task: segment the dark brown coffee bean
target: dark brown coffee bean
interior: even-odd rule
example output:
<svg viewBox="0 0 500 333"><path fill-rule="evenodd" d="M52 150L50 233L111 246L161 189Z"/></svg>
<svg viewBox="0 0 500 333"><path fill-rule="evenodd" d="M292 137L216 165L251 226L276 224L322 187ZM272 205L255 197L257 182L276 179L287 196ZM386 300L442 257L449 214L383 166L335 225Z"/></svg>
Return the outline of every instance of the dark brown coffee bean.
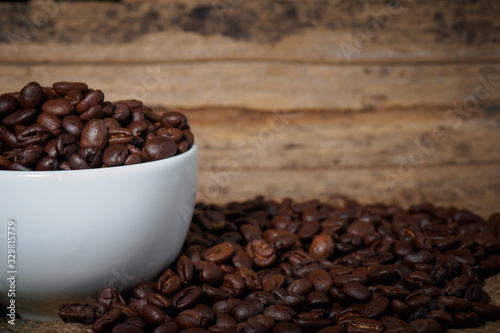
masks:
<svg viewBox="0 0 500 333"><path fill-rule="evenodd" d="M50 131L45 127L36 123L26 127L22 129L16 137L17 142L18 142L20 147L26 147L32 145L45 145L49 141L50 137Z"/></svg>
<svg viewBox="0 0 500 333"><path fill-rule="evenodd" d="M17 110L21 108L19 101L15 97L7 95L3 95L5 96L0 96L0 119L5 117L9 115Z"/></svg>
<svg viewBox="0 0 500 333"><path fill-rule="evenodd" d="M68 100L74 107L83 99L83 95L80 91L76 90L72 90L65 94L64 99Z"/></svg>
<svg viewBox="0 0 500 333"><path fill-rule="evenodd" d="M283 305L271 305L264 310L263 315L272 319L279 322L290 321L292 321L297 315L295 311L291 308Z"/></svg>
<svg viewBox="0 0 500 333"><path fill-rule="evenodd" d="M103 315L111 310L111 308L105 303L97 301L92 306L95 316L96 319L101 317Z"/></svg>
<svg viewBox="0 0 500 333"><path fill-rule="evenodd" d="M384 332L397 333L395 332L406 333L418 333L413 326L412 326L405 321L402 320L396 317L390 316L385 316L381 318L381 322L385 325L386 328Z"/></svg>
<svg viewBox="0 0 500 333"><path fill-rule="evenodd" d="M129 154L125 160L124 165L129 165L138 164L142 162L140 155L136 154Z"/></svg>
<svg viewBox="0 0 500 333"><path fill-rule="evenodd" d="M17 152L11 157L12 162L21 164L24 166L32 168L37 164L43 154L43 148L38 145L32 145L22 149Z"/></svg>
<svg viewBox="0 0 500 333"><path fill-rule="evenodd" d="M82 147L78 153L85 161L91 168L96 168L101 166L102 164L102 152L98 147L94 146L84 146L86 147Z"/></svg>
<svg viewBox="0 0 500 333"><path fill-rule="evenodd" d="M406 277L404 281L405 285L408 289L412 291L415 290L428 286L432 285L432 280L430 276L424 272L420 271L416 271L411 273Z"/></svg>
<svg viewBox="0 0 500 333"><path fill-rule="evenodd" d="M109 306L110 308L113 303L120 303L125 304L125 302L120 294L116 288L110 288L108 287L101 291L98 297L98 301L103 303Z"/></svg>
<svg viewBox="0 0 500 333"><path fill-rule="evenodd" d="M74 115L68 115L62 119L62 126L67 133L72 134L75 138L76 140L80 140L83 130L84 126L83 123L78 116Z"/></svg>
<svg viewBox="0 0 500 333"><path fill-rule="evenodd" d="M438 297L437 298L437 302L444 307L445 310L452 313L457 312L462 312L466 310L469 306L469 302L465 299L453 296L440 296Z"/></svg>
<svg viewBox="0 0 500 333"><path fill-rule="evenodd" d="M238 304L242 302L240 299L233 298L229 298L227 299L215 302L212 306L213 312L217 315L221 313L230 313Z"/></svg>
<svg viewBox="0 0 500 333"><path fill-rule="evenodd" d="M236 320L241 321L247 320L249 318L261 314L264 310L264 305L259 300L251 299L246 299L241 302L235 306L231 312L231 314Z"/></svg>
<svg viewBox="0 0 500 333"><path fill-rule="evenodd" d="M129 152L128 148L124 145L120 144L112 144L104 151L102 159L103 160L103 164L109 167L115 166L119 166L124 164Z"/></svg>
<svg viewBox="0 0 500 333"><path fill-rule="evenodd" d="M132 324L126 323L120 323L113 327L113 328L111 331L111 333L143 333L144 331L140 328Z"/></svg>
<svg viewBox="0 0 500 333"><path fill-rule="evenodd" d="M413 310L415 310L422 307L427 305L432 301L431 297L420 294L417 292L415 292L407 296L405 300L406 304Z"/></svg>
<svg viewBox="0 0 500 333"><path fill-rule="evenodd" d="M66 134L61 134L57 139L55 144L55 148L58 156L62 156L65 159L69 158L72 154L77 153L77 149L78 149L76 142L73 136L70 134L64 133Z"/></svg>
<svg viewBox="0 0 500 333"><path fill-rule="evenodd" d="M246 252L253 260L255 264L260 267L267 267L273 264L277 260L276 254L272 246L268 244L265 240L261 239L256 239L247 244Z"/></svg>
<svg viewBox="0 0 500 333"><path fill-rule="evenodd" d="M318 259L327 259L333 256L334 250L334 240L328 235L323 233L314 237L314 238L309 249L309 253L313 258Z"/></svg>
<svg viewBox="0 0 500 333"><path fill-rule="evenodd" d="M468 280L467 276L462 274L447 283L444 289L444 290L447 295L454 296L458 297L463 295L465 292L467 288L469 283L469 278Z"/></svg>
<svg viewBox="0 0 500 333"><path fill-rule="evenodd" d="M146 300L147 294L145 298L138 299L134 299L128 303L128 307L123 305L124 304L113 304L112 307L118 306L118 307L122 309L122 312L126 315L130 312L129 309L133 311L131 312L137 315L142 311L142 309L148 304L147 299Z"/></svg>
<svg viewBox="0 0 500 333"><path fill-rule="evenodd" d="M353 282L348 282L343 286L342 291L344 294L348 296L357 301L365 303L370 299L371 294L369 290L363 285L361 283Z"/></svg>
<svg viewBox="0 0 500 333"><path fill-rule="evenodd" d="M152 293L147 293L146 297L146 301L150 304L158 308L162 309L166 309L170 307L171 306L171 302L164 296L162 294L151 292Z"/></svg>
<svg viewBox="0 0 500 333"><path fill-rule="evenodd" d="M105 123L102 119L93 119L89 121L84 127L82 132L81 139L80 143L82 147L91 146L97 146L101 151L105 149L108 143L108 130Z"/></svg>
<svg viewBox="0 0 500 333"><path fill-rule="evenodd" d="M59 170L59 162L54 158L49 156L45 156L39 160L36 166L36 171L46 171ZM1 155L0 160L2 156Z"/></svg>
<svg viewBox="0 0 500 333"><path fill-rule="evenodd" d="M202 292L205 294L214 302L231 298L231 295L229 291L222 290L219 288L214 287L209 285L209 284L204 283L202 286Z"/></svg>
<svg viewBox="0 0 500 333"><path fill-rule="evenodd" d="M170 322L162 324L153 330L153 333L175 333L179 332L182 328L180 325L175 322Z"/></svg>
<svg viewBox="0 0 500 333"><path fill-rule="evenodd" d="M224 290L228 292L232 296L238 296L243 293L246 289L246 286L244 281L239 275L235 274L225 274L223 277L223 282Z"/></svg>
<svg viewBox="0 0 500 333"><path fill-rule="evenodd" d="M60 98L58 99L52 99L47 101L43 104L41 109L42 113L46 113L55 116L66 116L70 114L74 111L74 107L68 99Z"/></svg>
<svg viewBox="0 0 500 333"><path fill-rule="evenodd" d="M206 250L203 255L204 260L209 262L213 262L217 264L221 264L231 259L234 254L234 248L230 243L224 242L216 245Z"/></svg>
<svg viewBox="0 0 500 333"><path fill-rule="evenodd" d="M310 306L314 308L321 307L325 307L331 304L331 301L327 294L323 292L317 291L312 291L307 297L307 301Z"/></svg>
<svg viewBox="0 0 500 333"><path fill-rule="evenodd" d="M179 128L184 124L184 126L187 122L185 115L179 112L173 111L169 111L163 113L160 118L160 122L162 127L168 128L172 127Z"/></svg>
<svg viewBox="0 0 500 333"><path fill-rule="evenodd" d="M146 130L147 126L148 126L146 122L141 120L137 120L133 121L127 125L127 128L132 132L133 136L139 136Z"/></svg>
<svg viewBox="0 0 500 333"><path fill-rule="evenodd" d="M95 105L90 107L78 117L83 121L88 121L92 119L98 119L103 118L104 114L104 113L103 109L101 105Z"/></svg>
<svg viewBox="0 0 500 333"><path fill-rule="evenodd" d="M182 141L177 144L177 153L180 154L185 153L190 148L190 144L186 141Z"/></svg>
<svg viewBox="0 0 500 333"><path fill-rule="evenodd" d="M480 323L480 319L478 314L474 312L458 312L453 314L453 318L457 326L466 328L471 327L475 327Z"/></svg>
<svg viewBox="0 0 500 333"><path fill-rule="evenodd" d="M114 107L113 111L112 118L116 119L121 125L125 125L129 122L130 114L129 108L125 105L124 105L119 104Z"/></svg>
<svg viewBox="0 0 500 333"><path fill-rule="evenodd" d="M178 260L176 270L183 283L187 284L191 282L193 280L194 276L194 265L192 261L187 256L181 255Z"/></svg>
<svg viewBox="0 0 500 333"><path fill-rule="evenodd" d="M69 157L68 162L69 165L72 170L89 169L90 169L90 167L87 163L85 159L78 154L74 153L76 154L73 154Z"/></svg>
<svg viewBox="0 0 500 333"><path fill-rule="evenodd" d="M83 94L84 93L88 90L88 88L87 84L80 82L69 82L62 81L58 82L54 82L52 86L55 91L59 94L61 95L65 95L74 90L78 91Z"/></svg>
<svg viewBox="0 0 500 333"><path fill-rule="evenodd" d="M187 141L191 147L194 143L194 134L189 130L183 130L183 139Z"/></svg>
<svg viewBox="0 0 500 333"><path fill-rule="evenodd" d="M133 139L133 135L132 131L126 128L123 128L119 127L117 128L113 128L109 130L109 138L108 140L110 145L117 144L119 144L126 145L131 143Z"/></svg>
<svg viewBox="0 0 500 333"><path fill-rule="evenodd" d="M157 289L164 295L168 296L173 294L179 291L181 287L182 283L182 282L181 278L170 270L167 270L159 280L158 279L157 285Z"/></svg>
<svg viewBox="0 0 500 333"><path fill-rule="evenodd" d="M192 306L197 303L201 295L201 287L195 286L191 286L186 288L179 292L173 297L172 302L173 305L176 309L183 310Z"/></svg>
<svg viewBox="0 0 500 333"><path fill-rule="evenodd" d="M56 136L60 135L61 133L61 120L56 116L45 113L41 113L38 117L37 120L37 124L38 124L48 129L51 135Z"/></svg>
<svg viewBox="0 0 500 333"><path fill-rule="evenodd" d="M471 310L478 314L481 319L488 321L492 321L497 320L500 316L500 307L496 305L488 303L471 302L470 305Z"/></svg>
<svg viewBox="0 0 500 333"><path fill-rule="evenodd" d="M174 141L165 137L155 137L148 140L146 138L146 142L143 148L144 154L145 152L150 160L154 161L174 156L177 150L177 147Z"/></svg>
<svg viewBox="0 0 500 333"><path fill-rule="evenodd" d="M39 113L37 109L31 108L25 108L16 111L10 114L3 119L3 123L6 127L13 128L17 125L21 125L28 126L35 122Z"/></svg>
<svg viewBox="0 0 500 333"><path fill-rule="evenodd" d="M157 326L165 322L165 314L158 308L152 305L148 304L146 304L139 313L139 316L145 320L147 322L154 326Z"/></svg>
<svg viewBox="0 0 500 333"><path fill-rule="evenodd" d="M442 328L441 326L436 320L428 318L421 318L415 320L410 323L419 333L440 333L442 332Z"/></svg>
<svg viewBox="0 0 500 333"><path fill-rule="evenodd" d="M16 135L10 131L10 130L5 127L0 125L0 142L2 142L4 146L4 149L15 149L19 147L19 143L17 142Z"/></svg>
<svg viewBox="0 0 500 333"><path fill-rule="evenodd" d="M442 310L431 310L426 314L427 318L435 319L443 328L449 328L453 326L453 317L448 313Z"/></svg>
<svg viewBox="0 0 500 333"><path fill-rule="evenodd" d="M19 101L22 107L27 108L37 108L43 103L44 99L44 95L43 88L36 82L31 82L24 87L23 87L19 95Z"/></svg>
<svg viewBox="0 0 500 333"><path fill-rule="evenodd" d="M363 317L372 318L380 317L389 308L390 302L388 298L384 297L376 297L366 304L361 311L361 314Z"/></svg>
<svg viewBox="0 0 500 333"><path fill-rule="evenodd" d="M116 308L113 309L106 313L98 319L92 324L92 331L96 333L99 333L110 332L114 326L120 322L122 318L122 313L120 309Z"/></svg>
<svg viewBox="0 0 500 333"><path fill-rule="evenodd" d="M329 319L325 318L297 318L293 320L294 323L299 326L302 330L307 332L312 331L318 331L324 328L332 325L332 323Z"/></svg>
<svg viewBox="0 0 500 333"><path fill-rule="evenodd" d="M218 285L222 279L223 277L223 273L221 269L220 269L218 265L212 262L206 262L204 261L200 263L201 267L201 268L198 273L198 278L203 282L213 285Z"/></svg>
<svg viewBox="0 0 500 333"><path fill-rule="evenodd" d="M272 333L302 333L302 331L298 326L293 323L289 322L281 322L274 326Z"/></svg>
<svg viewBox="0 0 500 333"><path fill-rule="evenodd" d="M95 316L93 308L89 305L79 304L62 304L59 308L59 316L61 320L67 323L70 322L88 324L93 323Z"/></svg>
<svg viewBox="0 0 500 333"><path fill-rule="evenodd" d="M100 90L94 90L96 91L92 91L85 94L83 99L76 105L76 111L81 114L88 110L91 107L96 105L100 105L103 103L104 99L104 95L102 91Z"/></svg>

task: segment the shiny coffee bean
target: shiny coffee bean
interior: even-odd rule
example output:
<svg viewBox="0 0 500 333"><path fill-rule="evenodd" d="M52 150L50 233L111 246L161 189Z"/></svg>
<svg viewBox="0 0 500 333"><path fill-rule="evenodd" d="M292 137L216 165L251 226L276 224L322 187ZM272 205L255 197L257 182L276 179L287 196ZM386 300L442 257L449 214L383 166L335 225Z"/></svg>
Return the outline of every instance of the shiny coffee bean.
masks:
<svg viewBox="0 0 500 333"><path fill-rule="evenodd" d="M81 114L88 110L89 108L93 106L102 104L104 100L104 95L102 91L100 90L94 90L96 91L92 91L85 94L83 99L76 105L76 111L77 111Z"/></svg>
<svg viewBox="0 0 500 333"><path fill-rule="evenodd" d="M61 134L61 129L62 131L61 124L62 126L61 121L59 117L45 113L41 113L38 117L36 122L40 125L48 129L48 130L52 136L57 136Z"/></svg>
<svg viewBox="0 0 500 333"><path fill-rule="evenodd" d="M84 93L88 90L88 88L87 84L80 82L71 82L61 81L59 82L54 82L52 86L55 91L60 95L65 95L74 90L78 91L83 94Z"/></svg>
<svg viewBox="0 0 500 333"><path fill-rule="evenodd" d="M88 121L84 127L82 132L80 141L81 147L92 146L97 146L101 151L105 149L108 143L108 129L105 124L103 120L99 119L93 119Z"/></svg>
<svg viewBox="0 0 500 333"><path fill-rule="evenodd" d="M74 107L68 99L61 98L59 99L53 99L46 101L42 106L42 110L41 108L42 113L46 113L54 116L58 116L61 117L66 116L70 114L74 111Z"/></svg>
<svg viewBox="0 0 500 333"><path fill-rule="evenodd" d="M20 92L19 97L19 101L22 107L27 108L37 108L43 103L44 99L44 95L43 88L36 82L31 82L23 88Z"/></svg>
<svg viewBox="0 0 500 333"><path fill-rule="evenodd" d="M154 137L149 140L146 139L146 142L143 148L143 150L151 161L159 160L173 156L177 152L177 147L174 141L165 137Z"/></svg>
<svg viewBox="0 0 500 333"><path fill-rule="evenodd" d="M76 323L89 324L93 322L95 317L94 311L92 306L88 305L74 304L64 304L59 307L59 316L63 322L72 322Z"/></svg>

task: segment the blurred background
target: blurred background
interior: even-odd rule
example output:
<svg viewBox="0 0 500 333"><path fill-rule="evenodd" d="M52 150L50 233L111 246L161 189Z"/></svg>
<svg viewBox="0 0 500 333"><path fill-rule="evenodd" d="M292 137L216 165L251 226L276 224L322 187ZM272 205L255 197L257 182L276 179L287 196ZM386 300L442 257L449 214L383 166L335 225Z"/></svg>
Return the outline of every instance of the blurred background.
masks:
<svg viewBox="0 0 500 333"><path fill-rule="evenodd" d="M84 81L92 88L104 90L107 100L136 98L160 110L181 110L187 114L200 150L200 174L198 200L217 203L252 198L260 194L272 198L331 199L341 192L365 203L373 202L396 203L405 206L423 201L471 209L486 217L500 208L500 2L491 0L463 1L371 0L367 1L315 0L225 0L61 1L0 2L0 86L2 92L19 90L31 80L48 86L57 81Z"/></svg>

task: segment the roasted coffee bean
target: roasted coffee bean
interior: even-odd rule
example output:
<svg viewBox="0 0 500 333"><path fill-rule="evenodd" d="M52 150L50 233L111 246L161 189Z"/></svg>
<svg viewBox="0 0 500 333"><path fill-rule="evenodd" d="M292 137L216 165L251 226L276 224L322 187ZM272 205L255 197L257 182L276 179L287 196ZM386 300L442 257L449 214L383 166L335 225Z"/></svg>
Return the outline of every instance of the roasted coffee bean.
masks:
<svg viewBox="0 0 500 333"><path fill-rule="evenodd" d="M81 114L88 110L89 108L93 106L102 104L104 100L104 95L102 91L100 90L95 90L89 92L85 94L83 99L76 105L76 111L77 111Z"/></svg>
<svg viewBox="0 0 500 333"><path fill-rule="evenodd" d="M46 171L59 170L59 162L55 158L48 156L44 156L46 157L41 158L38 162L35 169L37 171ZM0 158L1 161L1 157L4 157L2 155Z"/></svg>
<svg viewBox="0 0 500 333"><path fill-rule="evenodd" d="M430 276L424 272L420 271L416 271L411 273L406 277L404 281L405 285L408 289L412 291L415 290L428 286L432 285L432 280Z"/></svg>
<svg viewBox="0 0 500 333"><path fill-rule="evenodd" d="M81 147L92 146L97 146L101 151L105 149L108 143L108 129L105 123L102 119L93 119L88 121L84 127L81 136L81 142L80 140Z"/></svg>
<svg viewBox="0 0 500 333"><path fill-rule="evenodd" d="M209 262L213 262L217 264L221 264L231 259L234 254L234 248L230 243L224 242L218 244L213 247L206 250L203 255L204 260Z"/></svg>
<svg viewBox="0 0 500 333"><path fill-rule="evenodd" d="M334 253L334 242L332 238L327 234L323 233L314 237L309 249L309 253L313 258L318 259L329 259Z"/></svg>
<svg viewBox="0 0 500 333"><path fill-rule="evenodd" d="M59 94L61 95L65 95L74 90L78 91L83 94L84 93L88 90L88 88L87 84L80 82L69 82L62 81L58 82L54 82L52 86L55 91Z"/></svg>
<svg viewBox="0 0 500 333"><path fill-rule="evenodd" d="M113 111L112 118L116 119L121 125L127 124L129 122L130 112L129 108L125 105L121 104L119 104L114 107Z"/></svg>
<svg viewBox="0 0 500 333"><path fill-rule="evenodd" d="M241 300L236 298L229 298L224 300L218 301L213 304L212 308L215 314L217 315L221 313L230 313L240 302L241 304Z"/></svg>
<svg viewBox="0 0 500 333"><path fill-rule="evenodd" d="M223 273L219 266L216 264L212 262L206 262L204 261L200 263L201 268L198 273L198 278L203 282L213 285L218 285L220 281L221 281L223 277Z"/></svg>
<svg viewBox="0 0 500 333"><path fill-rule="evenodd" d="M223 282L224 290L228 292L232 296L238 296L244 292L246 288L245 282L244 281L239 275L235 274L225 274L223 277Z"/></svg>
<svg viewBox="0 0 500 333"><path fill-rule="evenodd" d="M52 136L57 136L61 134L61 121L59 117L46 113L41 113L38 117L36 123L44 127L49 131Z"/></svg>
<svg viewBox="0 0 500 333"><path fill-rule="evenodd" d="M127 125L127 129L128 129L132 132L133 136L139 136L146 130L147 126L148 126L146 122L141 120L136 120L134 121L133 121ZM113 118L108 118L108 119L112 119L117 120ZM164 128L161 128L157 131L159 131Z"/></svg>
<svg viewBox="0 0 500 333"><path fill-rule="evenodd" d="M256 239L247 244L246 252L253 260L255 264L260 267L267 267L273 265L277 258L275 251L272 246L268 244L265 240L261 239Z"/></svg>
<svg viewBox="0 0 500 333"><path fill-rule="evenodd" d="M442 332L442 328L441 326L436 320L428 318L421 318L415 320L410 323L419 333L440 333Z"/></svg>
<svg viewBox="0 0 500 333"><path fill-rule="evenodd" d="M361 283L355 282L348 282L343 286L342 291L344 294L356 301L365 303L366 302L370 299L371 294L369 290L363 285Z"/></svg>
<svg viewBox="0 0 500 333"><path fill-rule="evenodd" d="M184 289L175 295L172 300L172 304L176 309L183 310L192 306L197 303L201 295L201 287L195 286L191 286Z"/></svg>
<svg viewBox="0 0 500 333"><path fill-rule="evenodd" d="M13 162L22 164L23 166L30 167L30 168L35 166L41 157L43 153L43 149L41 146L37 145L31 145L21 150L13 156L12 161Z"/></svg>
<svg viewBox="0 0 500 333"><path fill-rule="evenodd" d="M179 128L186 124L187 123L187 119L186 118L182 113L174 111L169 111L163 113L160 118L160 122L162 127L169 128L173 127L175 128Z"/></svg>
<svg viewBox="0 0 500 333"><path fill-rule="evenodd" d="M158 308L152 305L148 304L146 304L139 313L139 316L145 320L147 322L154 326L157 326L165 322L165 314Z"/></svg>
<svg viewBox="0 0 500 333"><path fill-rule="evenodd" d="M105 303L97 301L92 306L95 316L96 319L101 317L104 314L110 311L111 310L110 306L109 306Z"/></svg>
<svg viewBox="0 0 500 333"><path fill-rule="evenodd" d="M272 319L279 322L288 321L290 321L297 316L296 312L291 308L283 305L271 305L264 310L263 315Z"/></svg>
<svg viewBox="0 0 500 333"><path fill-rule="evenodd" d="M15 111L21 108L21 107L18 100L14 97L9 95L2 95L4 96L0 96L0 119L5 117L9 115Z"/></svg>
<svg viewBox="0 0 500 333"><path fill-rule="evenodd" d="M187 284L191 282L193 280L194 276L194 265L192 261L187 256L181 255L178 260L177 264L177 268L176 270L183 283Z"/></svg>
<svg viewBox="0 0 500 333"><path fill-rule="evenodd" d="M258 300L254 299L246 299L241 302L235 306L231 312L231 314L236 320L241 321L247 320L249 318L261 314L264 310L264 304Z"/></svg>
<svg viewBox="0 0 500 333"><path fill-rule="evenodd" d="M276 287L280 287L284 284L285 280L285 277L281 274L274 274L267 276L263 277L261 281L263 290L269 290Z"/></svg>
<svg viewBox="0 0 500 333"><path fill-rule="evenodd" d="M332 323L329 319L325 318L297 318L292 321L297 325L303 330L307 332L314 331L318 331L324 328L332 325Z"/></svg>
<svg viewBox="0 0 500 333"><path fill-rule="evenodd" d="M388 298L384 297L376 297L366 304L361 311L361 314L363 317L372 318L380 317L383 313L385 313L388 308L390 304L390 302Z"/></svg>
<svg viewBox="0 0 500 333"><path fill-rule="evenodd" d="M191 147L194 143L194 135L191 130L183 130L183 139L187 141Z"/></svg>
<svg viewBox="0 0 500 333"><path fill-rule="evenodd" d="M124 145L120 144L112 144L104 151L102 159L103 160L103 164L109 167L115 166L119 166L124 164L129 152L128 148Z"/></svg>
<svg viewBox="0 0 500 333"><path fill-rule="evenodd" d="M170 307L171 305L171 301L161 294L152 292L151 293L147 293L146 297L146 301L150 304L158 308L162 309L166 309Z"/></svg>
<svg viewBox="0 0 500 333"><path fill-rule="evenodd" d="M169 322L160 325L153 330L153 333L174 333L181 332L179 331L183 328L180 325L175 322Z"/></svg>
<svg viewBox="0 0 500 333"><path fill-rule="evenodd" d="M108 287L101 291L98 297L98 301L103 303L109 306L110 308L113 303L121 303L125 304L125 302L120 294L116 288L110 288Z"/></svg>
<svg viewBox="0 0 500 333"><path fill-rule="evenodd" d="M497 320L500 316L500 307L493 304L487 303L471 302L470 305L470 309L478 314L480 318L484 320L489 321Z"/></svg>
<svg viewBox="0 0 500 333"><path fill-rule="evenodd" d="M96 168L101 166L102 164L102 152L98 147L94 146L84 146L86 147L82 147L78 153L85 161L91 168Z"/></svg>
<svg viewBox="0 0 500 333"><path fill-rule="evenodd" d="M8 129L3 126L0 126L0 139L3 144L3 146L5 150L10 149L15 149L19 147L19 143L17 142L16 135L13 133Z"/></svg>
<svg viewBox="0 0 500 333"><path fill-rule="evenodd" d="M140 328L132 324L126 323L120 323L113 327L113 328L111 331L111 333L143 333L144 331Z"/></svg>
<svg viewBox="0 0 500 333"><path fill-rule="evenodd" d="M78 148L75 140L73 136L70 134L64 133L66 134L61 134L57 139L55 143L55 149L58 156L62 156L65 159L67 159L72 155L76 153Z"/></svg>
<svg viewBox="0 0 500 333"><path fill-rule="evenodd" d="M82 100L83 96L83 95L80 91L76 90L70 90L64 97L64 99L68 100L74 107Z"/></svg>
<svg viewBox="0 0 500 333"><path fill-rule="evenodd" d="M37 108L43 103L44 99L44 95L43 88L36 82L31 82L21 89L19 96L19 101L22 107L27 108Z"/></svg>
<svg viewBox="0 0 500 333"><path fill-rule="evenodd" d="M85 159L78 154L74 153L76 154L73 154L69 157L68 162L69 165L72 170L89 169L90 169L90 167L87 163Z"/></svg>
<svg viewBox="0 0 500 333"><path fill-rule="evenodd" d="M118 324L122 319L122 312L119 308L115 308L106 313L98 319L92 324L92 331L96 333L99 333L110 332L114 326Z"/></svg>
<svg viewBox="0 0 500 333"><path fill-rule="evenodd" d="M110 145L110 146L114 144L119 144L126 145L131 143L133 139L133 134L131 130L127 128L123 128L119 127L117 128L113 128L109 130L109 137L108 141Z"/></svg>
<svg viewBox="0 0 500 333"><path fill-rule="evenodd" d="M46 101L42 106L42 110L41 108L42 113L46 113L54 116L58 116L60 117L69 115L74 111L74 107L68 99L61 98L59 99L53 99Z"/></svg>
<svg viewBox="0 0 500 333"><path fill-rule="evenodd" d="M104 112L102 106L100 105L95 105L90 107L78 117L84 121L88 121L95 118L101 118L104 116Z"/></svg>
<svg viewBox="0 0 500 333"><path fill-rule="evenodd" d="M177 316L175 320L181 327L186 328L202 327L206 327L208 323L208 319L199 311L193 309L189 309L183 311Z"/></svg>
<svg viewBox="0 0 500 333"><path fill-rule="evenodd" d="M35 122L39 113L37 109L31 108L25 108L16 111L10 114L3 119L3 123L6 127L13 128L17 125L21 125L28 126Z"/></svg>
<svg viewBox="0 0 500 333"><path fill-rule="evenodd" d="M333 283L333 279L330 274L325 271L321 269L319 269L310 273L307 279L313 284L315 290L318 291L326 293L332 287Z"/></svg>
<svg viewBox="0 0 500 333"><path fill-rule="evenodd" d="M151 161L154 161L174 156L177 150L177 147L174 141L165 137L154 137L149 140L146 139L146 142L143 148L144 153L146 154Z"/></svg>
<svg viewBox="0 0 500 333"><path fill-rule="evenodd" d="M274 326L272 333L302 333L302 331L298 326L293 323L289 322L281 322Z"/></svg>
<svg viewBox="0 0 500 333"><path fill-rule="evenodd" d="M61 123L63 128L67 133L72 134L75 138L76 140L80 140L83 130L84 126L82 121L78 116L74 115L68 115L63 118Z"/></svg>
<svg viewBox="0 0 500 333"><path fill-rule="evenodd" d="M22 129L16 137L16 139L20 147L26 147L32 145L44 145L49 141L50 137L50 131L45 127L36 123L26 127Z"/></svg>
<svg viewBox="0 0 500 333"><path fill-rule="evenodd" d="M63 322L70 322L88 324L92 323L94 321L95 315L93 308L89 305L75 304L64 304L59 307L59 316Z"/></svg>

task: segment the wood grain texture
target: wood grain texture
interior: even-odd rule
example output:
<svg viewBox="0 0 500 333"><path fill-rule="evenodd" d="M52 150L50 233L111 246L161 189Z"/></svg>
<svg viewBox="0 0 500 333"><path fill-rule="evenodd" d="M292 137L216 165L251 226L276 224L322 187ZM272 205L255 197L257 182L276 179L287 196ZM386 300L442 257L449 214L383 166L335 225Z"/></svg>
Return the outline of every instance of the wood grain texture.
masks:
<svg viewBox="0 0 500 333"><path fill-rule="evenodd" d="M428 200L436 205L453 206L469 209L485 217L500 211L500 163L488 165L461 165L434 167L417 167L405 177L400 177L396 183L391 186L387 174L398 175L398 168L372 168L364 170L349 170L321 169L305 172L301 170L237 170L211 171L201 170L200 174L197 199L201 201L221 203L236 200L244 200L254 197L258 194L264 194L268 197L279 199L290 197L296 200L319 198L327 201L332 194L345 194L363 203L396 203L405 207Z"/></svg>
<svg viewBox="0 0 500 333"><path fill-rule="evenodd" d="M283 112L259 112L254 110L220 109L182 110L188 117L196 137L196 142L200 149L200 167L205 170L223 170L228 167L236 166L240 169L261 169L270 170L299 169L304 171L328 168L334 171L344 169L367 169L375 167L395 167L411 161L417 166L434 166L463 164L500 163L500 113L482 110L467 119L463 119L446 108L419 108L411 110L382 110L359 113L350 113L323 111Z"/></svg>
<svg viewBox="0 0 500 333"><path fill-rule="evenodd" d="M262 63L243 63L235 61L217 63L135 64L108 64L104 65L84 64L77 66L68 64L0 65L0 85L3 91L19 91L28 81L37 81L46 86L61 80L87 82L90 87L102 89L110 100L134 97L145 101L149 104L191 108L211 106L216 107L238 107L268 110L279 109L284 110L307 109L370 110L382 107L403 107L464 104L468 95L479 103L488 105L500 100L500 64L438 65L357 65L353 66L331 65ZM480 96L486 96L481 100L474 97L477 89L481 89ZM486 89L483 81L488 81Z"/></svg>
<svg viewBox="0 0 500 333"><path fill-rule="evenodd" d="M399 0L388 2L382 0L364 1L360 0L352 1L332 0L325 1L287 0L276 1L216 0L171 0L128 3L118 2L62 2L55 6L34 4L0 3L0 10L5 14L0 17L0 62L75 62L80 61L97 63L108 62L149 62L238 60L336 63L355 63L378 62L384 63L496 61L500 58L500 23L497 18L500 2L484 0L473 1L421 1Z"/></svg>

